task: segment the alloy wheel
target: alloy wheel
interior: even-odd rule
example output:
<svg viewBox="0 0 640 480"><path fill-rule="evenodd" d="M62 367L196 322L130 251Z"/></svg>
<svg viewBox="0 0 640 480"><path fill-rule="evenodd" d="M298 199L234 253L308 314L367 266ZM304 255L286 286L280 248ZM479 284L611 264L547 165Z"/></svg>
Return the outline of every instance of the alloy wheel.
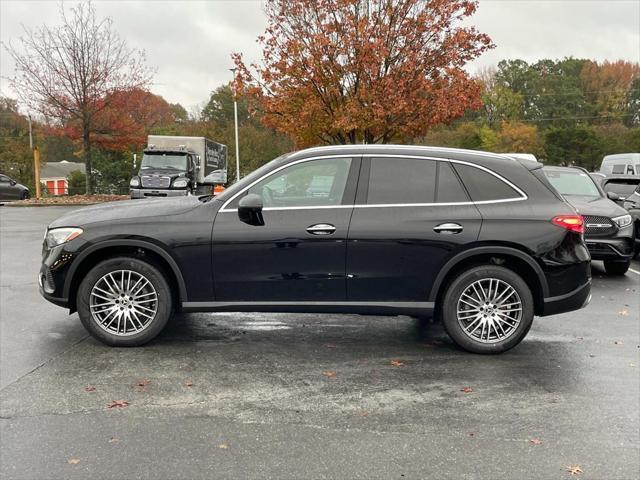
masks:
<svg viewBox="0 0 640 480"><path fill-rule="evenodd" d="M505 281L494 278L485 278L472 283L463 291L458 300L456 311L458 323L466 335L475 341L483 343L495 343L505 340L515 333L522 318L523 306L522 301L516 290Z"/></svg>
<svg viewBox="0 0 640 480"><path fill-rule="evenodd" d="M91 291L89 305L92 318L102 329L111 334L119 336L128 336L136 334L147 328L155 318L158 308L158 295L153 285L143 274L130 270L117 270L104 275L95 283Z"/></svg>

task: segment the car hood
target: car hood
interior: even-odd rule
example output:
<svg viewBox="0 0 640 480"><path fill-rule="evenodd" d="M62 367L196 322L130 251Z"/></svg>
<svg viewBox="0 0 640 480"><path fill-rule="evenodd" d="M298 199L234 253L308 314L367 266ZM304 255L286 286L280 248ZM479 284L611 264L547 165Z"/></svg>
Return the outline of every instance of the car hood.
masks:
<svg viewBox="0 0 640 480"><path fill-rule="evenodd" d="M125 222L137 219L159 216L177 215L202 205L197 196L185 196L183 197L173 197L165 199L131 200L110 202L81 208L68 213L50 223L49 228L67 227L80 227L90 224L108 221L120 221Z"/></svg>
<svg viewBox="0 0 640 480"><path fill-rule="evenodd" d="M579 214L584 215L614 217L616 217L627 214L626 210L611 200L604 198L598 198L591 200L580 199L567 196L566 199L570 204L576 208Z"/></svg>

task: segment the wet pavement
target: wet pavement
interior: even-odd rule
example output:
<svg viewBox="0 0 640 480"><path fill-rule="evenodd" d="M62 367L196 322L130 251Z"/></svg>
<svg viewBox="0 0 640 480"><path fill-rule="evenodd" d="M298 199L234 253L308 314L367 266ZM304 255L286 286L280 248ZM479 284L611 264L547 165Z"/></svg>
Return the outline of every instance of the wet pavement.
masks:
<svg viewBox="0 0 640 480"><path fill-rule="evenodd" d="M150 346L134 349L111 349L88 337L77 318L39 298L36 279L45 224L64 212L64 207L32 208L0 207L0 477L5 478L314 478L571 478L566 467L580 465L582 478L634 479L640 475L640 345L640 263L623 278L607 278L600 264L594 263L593 301L587 309L554 317L536 318L528 338L517 348L501 356L479 356L457 351L437 325L418 322L407 317L383 317L285 314L182 314ZM124 408L106 406L116 399L129 402Z"/></svg>

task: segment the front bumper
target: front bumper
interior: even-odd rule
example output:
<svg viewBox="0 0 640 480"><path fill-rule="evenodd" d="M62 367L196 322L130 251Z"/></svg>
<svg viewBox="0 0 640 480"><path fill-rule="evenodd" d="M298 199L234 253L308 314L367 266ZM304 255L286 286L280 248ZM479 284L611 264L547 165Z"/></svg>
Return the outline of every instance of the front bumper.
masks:
<svg viewBox="0 0 640 480"><path fill-rule="evenodd" d="M591 297L591 278L589 278L587 282L568 293L558 296L545 298L542 316L554 315L580 309L585 307L589 304Z"/></svg>
<svg viewBox="0 0 640 480"><path fill-rule="evenodd" d="M634 240L630 237L624 237L622 238L585 238L585 242L593 260L628 260L633 256L634 248Z"/></svg>
<svg viewBox="0 0 640 480"><path fill-rule="evenodd" d="M189 194L189 189L141 189L130 189L130 195L132 199L151 198L161 198L168 197L185 196Z"/></svg>

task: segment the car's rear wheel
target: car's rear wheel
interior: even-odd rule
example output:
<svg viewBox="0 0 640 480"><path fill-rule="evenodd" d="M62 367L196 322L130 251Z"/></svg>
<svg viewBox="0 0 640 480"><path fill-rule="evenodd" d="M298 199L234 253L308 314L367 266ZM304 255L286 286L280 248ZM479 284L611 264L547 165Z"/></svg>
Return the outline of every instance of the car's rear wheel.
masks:
<svg viewBox="0 0 640 480"><path fill-rule="evenodd" d="M617 276L625 275L630 267L631 262L630 260L624 261L620 261L606 260L602 263L604 263L605 270L608 275Z"/></svg>
<svg viewBox="0 0 640 480"><path fill-rule="evenodd" d="M21 197L20 195L21 200L26 200L30 198L30 196L29 191L25 190L21 193Z"/></svg>
<svg viewBox="0 0 640 480"><path fill-rule="evenodd" d="M77 309L81 321L90 334L105 344L113 346L140 346L155 338L165 327L172 313L172 299L169 285L161 270L149 263L136 258L126 257L118 257L102 261L88 273L80 284L77 295Z"/></svg>
<svg viewBox="0 0 640 480"><path fill-rule="evenodd" d="M516 273L504 267L492 265L485 265L472 268L458 275L449 285L444 296L441 310L444 327L450 337L458 346L473 353L492 354L505 352L520 343L530 329L534 314L534 306L532 293L525 281Z"/></svg>

